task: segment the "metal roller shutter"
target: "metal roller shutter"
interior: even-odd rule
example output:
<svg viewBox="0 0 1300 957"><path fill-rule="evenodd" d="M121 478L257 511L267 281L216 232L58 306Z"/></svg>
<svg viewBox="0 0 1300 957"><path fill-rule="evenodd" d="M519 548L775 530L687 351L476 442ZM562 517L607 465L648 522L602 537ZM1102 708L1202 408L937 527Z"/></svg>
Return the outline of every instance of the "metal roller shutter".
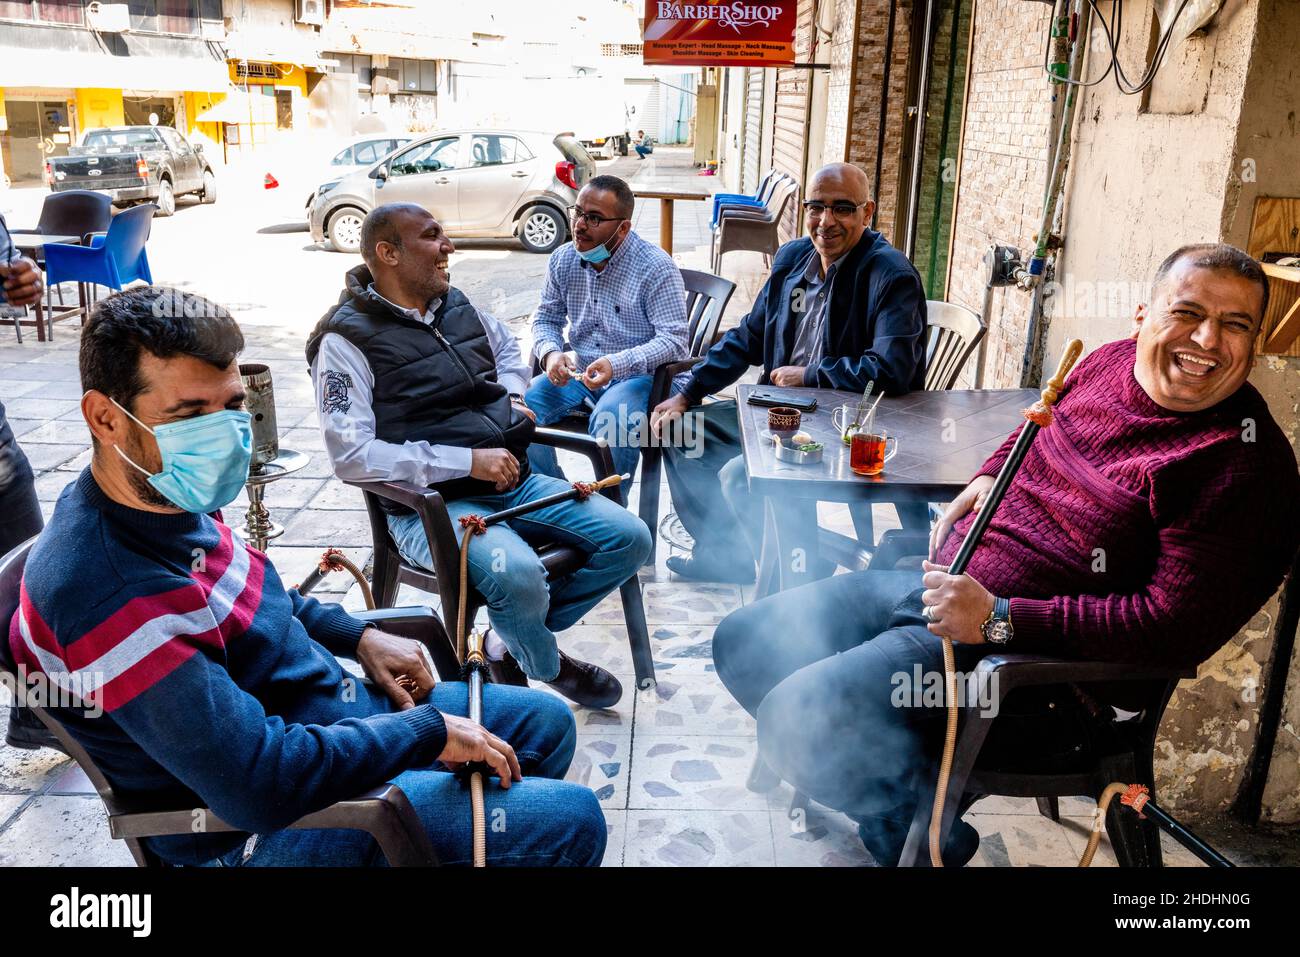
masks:
<svg viewBox="0 0 1300 957"><path fill-rule="evenodd" d="M752 195L757 189L762 172L763 164L760 154L762 138L763 106L765 72L764 68L748 68L745 111L744 150L741 192Z"/></svg>
<svg viewBox="0 0 1300 957"><path fill-rule="evenodd" d="M801 220L797 213L797 202L802 199L803 178L806 162L806 125L811 87L809 69L778 68L776 72L776 106L774 122L773 155L772 164L776 169L793 177L801 187L786 210L778 235L783 243L799 235ZM795 39L795 62L807 63L811 49L813 5L812 0L800 0Z"/></svg>

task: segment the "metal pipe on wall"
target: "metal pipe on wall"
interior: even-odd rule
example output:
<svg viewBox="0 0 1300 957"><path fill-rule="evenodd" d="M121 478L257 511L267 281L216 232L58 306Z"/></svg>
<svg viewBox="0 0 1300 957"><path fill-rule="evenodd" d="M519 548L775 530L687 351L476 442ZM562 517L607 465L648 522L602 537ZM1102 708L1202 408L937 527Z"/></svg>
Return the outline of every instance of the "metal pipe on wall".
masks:
<svg viewBox="0 0 1300 957"><path fill-rule="evenodd" d="M1065 101L1059 125L1055 131L1055 144L1043 213L1036 239L1036 247L1026 269L1020 277L1022 287L1032 290L1033 295L1020 380L1021 386L1026 387L1041 378L1043 344L1045 340L1044 304L1045 284L1051 277L1048 262L1050 256L1054 268L1060 245L1057 227L1064 197L1066 175L1072 147L1072 131L1079 100L1079 82L1086 53L1092 7L1083 0L1075 0L1078 28L1070 54L1068 69L1069 84L1063 84Z"/></svg>
<svg viewBox="0 0 1300 957"><path fill-rule="evenodd" d="M928 89L934 34L934 11L936 0L927 0L923 33L921 66L918 80L916 114L914 123L908 204L906 214L906 237L903 250L910 261L915 254L916 218L915 212L919 199L921 172L923 160L926 109L928 102Z"/></svg>

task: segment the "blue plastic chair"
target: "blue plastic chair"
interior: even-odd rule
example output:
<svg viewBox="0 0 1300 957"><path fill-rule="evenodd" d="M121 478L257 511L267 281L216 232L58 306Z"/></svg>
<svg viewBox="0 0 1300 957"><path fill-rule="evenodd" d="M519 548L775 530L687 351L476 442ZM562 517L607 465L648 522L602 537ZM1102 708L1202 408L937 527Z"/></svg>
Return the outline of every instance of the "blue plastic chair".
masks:
<svg viewBox="0 0 1300 957"><path fill-rule="evenodd" d="M44 246L47 291L63 282L74 281L79 284L79 296L84 316L86 305L85 284L105 286L119 291L128 283L137 279L152 284L152 277L146 254L146 245L150 232L152 219L157 207L152 204L144 204L127 210L113 217L105 234L92 236L89 246L53 243ZM53 321L51 316L49 327L51 339L53 335Z"/></svg>
<svg viewBox="0 0 1300 957"><path fill-rule="evenodd" d="M767 189L775 177L775 171L769 171L760 182L758 189L754 195L734 193L721 193L712 195L713 205L711 221L711 227L716 228L720 215L722 205L756 207L765 205Z"/></svg>

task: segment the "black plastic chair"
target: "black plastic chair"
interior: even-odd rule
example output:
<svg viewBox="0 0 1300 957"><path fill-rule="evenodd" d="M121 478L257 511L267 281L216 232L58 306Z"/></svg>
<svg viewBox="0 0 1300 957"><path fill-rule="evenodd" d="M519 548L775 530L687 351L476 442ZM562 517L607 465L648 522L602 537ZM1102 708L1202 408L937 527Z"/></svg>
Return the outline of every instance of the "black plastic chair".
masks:
<svg viewBox="0 0 1300 957"><path fill-rule="evenodd" d="M460 530L452 525L443 497L437 491L405 482L384 481L380 482L347 482L363 492L370 523L373 546L373 589L376 603L381 606L392 603L402 583L440 597L441 610L447 621L458 621ZM638 690L654 688L656 680L639 579L635 574L619 587ZM405 561L391 536L381 500L410 508L420 516L435 568L431 571ZM540 428L535 431L534 443L581 453L590 460L596 480L615 474L612 459L607 445L585 434ZM549 544L536 549L550 581L570 574L585 565L588 556L578 548L560 544ZM483 603L483 597L470 586L464 620L471 623ZM616 487L609 487L600 492L616 503L620 501Z"/></svg>
<svg viewBox="0 0 1300 957"><path fill-rule="evenodd" d="M1153 760L1157 731L1166 706L1180 679L1194 677L1195 669L1147 668L1125 663L1070 661L1035 655L995 654L981 660L975 671L980 692L960 711L958 739L946 796L940 841L945 843L958 812L984 796L1036 797L1040 813L1059 821L1059 796L1085 796L1097 801L1110 782L1145 785L1154 799L1156 793ZM1024 765L1013 770L982 768L981 751L998 719L986 712L980 701L996 702L988 711L997 713L1012 691L1031 688L1056 689L1063 695L1072 695L1071 685L1086 694L1098 684L1113 690L1123 686L1126 710L1136 711L1136 716L1122 721L1112 708L1110 722L1118 746L1110 753L1091 756L1069 769L1036 770L1030 755ZM1117 800L1108 809L1105 825L1120 867L1161 867L1162 861L1159 830L1154 823L1129 811ZM928 837L935 782L928 772L920 783L918 805L899 864L903 866L929 866Z"/></svg>
<svg viewBox="0 0 1300 957"><path fill-rule="evenodd" d="M125 842L138 866L146 867L168 866L142 842L142 838L192 833L195 820L204 820L207 832L241 832L205 808L188 805L165 809L120 795L78 741L46 709L32 705L32 710L51 731L89 779L106 807L110 836ZM399 786L385 784L303 817L288 826L295 829L347 829L368 832L376 841L391 867L437 866L437 855L416 812ZM408 608L352 613L389 631L427 643L443 680L454 679L458 669L443 670L449 652L455 657L442 624L430 608ZM0 621L7 627L18 605L21 577L35 537L0 558ZM0 670L17 680L16 669L6 641L0 641ZM217 733L200 729L195 733Z"/></svg>
<svg viewBox="0 0 1300 957"><path fill-rule="evenodd" d="M1096 800L1111 781L1144 784L1155 798L1153 756L1160 719L1179 680L1195 676L1195 668L1150 668L1111 662L1069 661L1037 655L993 654L981 660L976 670L979 693L966 696L969 704L960 711L958 736L941 829L941 842L946 840L956 815L984 796L1036 797L1040 813L1059 822L1059 796L1085 796ZM1101 699L1122 699L1124 709L1137 715L1123 721L1113 707L1110 728L1117 746L1100 755L1090 755L1069 769L1034 767L1034 754L1013 770L981 767L979 757L1006 699L1016 689L1036 688L1071 695L1071 685L1088 694L1102 688ZM1162 866L1158 827L1112 802L1105 825L1120 866ZM929 866L928 833L935 781L930 770L917 783L918 803L899 866ZM886 532L871 562L871 568L920 567L920 561L928 552L928 535L900 530ZM775 775L758 759L750 778L761 788L771 784ZM807 797L796 792L790 808L806 807Z"/></svg>
<svg viewBox="0 0 1300 957"><path fill-rule="evenodd" d="M111 201L108 194L87 190L71 190L66 192L52 193L44 198L38 224L34 230L12 230L14 237L59 235L80 237L83 244L89 244L91 235L107 231L112 215ZM37 263L43 266L43 256L38 254Z"/></svg>

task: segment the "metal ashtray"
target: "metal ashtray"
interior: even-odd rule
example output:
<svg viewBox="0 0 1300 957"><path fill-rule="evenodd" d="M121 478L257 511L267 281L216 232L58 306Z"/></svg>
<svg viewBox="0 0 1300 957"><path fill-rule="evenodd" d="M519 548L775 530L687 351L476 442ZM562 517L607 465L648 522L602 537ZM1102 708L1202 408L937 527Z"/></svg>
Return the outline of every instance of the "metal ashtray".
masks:
<svg viewBox="0 0 1300 957"><path fill-rule="evenodd" d="M779 461L791 464L804 465L818 464L823 461L824 447L808 451L786 445L783 441L778 439L774 441L775 457Z"/></svg>

